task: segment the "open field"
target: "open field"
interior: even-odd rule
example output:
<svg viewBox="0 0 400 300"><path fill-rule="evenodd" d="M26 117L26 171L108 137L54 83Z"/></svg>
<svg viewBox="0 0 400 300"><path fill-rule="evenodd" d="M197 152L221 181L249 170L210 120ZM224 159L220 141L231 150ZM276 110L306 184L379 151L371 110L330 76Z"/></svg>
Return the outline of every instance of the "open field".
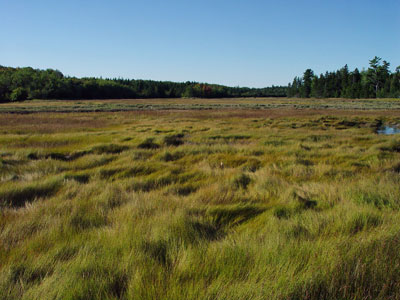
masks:
<svg viewBox="0 0 400 300"><path fill-rule="evenodd" d="M400 110L400 99L328 99L272 98L261 98L207 99L178 99L140 99L118 100L91 100L71 101L49 100L39 100L11 103L0 104L0 112L24 113L43 112L109 112L153 110L159 111L170 110L189 110L234 109L250 109L254 110L287 109L328 109L333 110L337 109L344 110Z"/></svg>
<svg viewBox="0 0 400 300"><path fill-rule="evenodd" d="M38 112L34 114L0 114L0 299L301 299L400 299L400 138L395 135L377 135L376 130L382 123L400 124L400 102L395 100L307 100L261 99L185 100L74 101L41 101L0 105L0 112ZM118 105L127 112L112 112ZM140 104L149 108L137 109Z"/></svg>

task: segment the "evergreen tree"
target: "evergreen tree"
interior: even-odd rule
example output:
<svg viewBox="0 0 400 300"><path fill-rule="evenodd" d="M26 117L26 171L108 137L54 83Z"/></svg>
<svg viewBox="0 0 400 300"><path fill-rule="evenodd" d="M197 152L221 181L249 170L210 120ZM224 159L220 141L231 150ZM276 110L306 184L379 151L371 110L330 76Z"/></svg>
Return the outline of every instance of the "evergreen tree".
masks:
<svg viewBox="0 0 400 300"><path fill-rule="evenodd" d="M350 96L350 82L349 84L350 75L347 63L340 71L340 80L341 78L340 85L340 97L345 98L349 98Z"/></svg>
<svg viewBox="0 0 400 300"><path fill-rule="evenodd" d="M300 94L301 82L300 78L296 77L295 77L293 81L288 90L288 97L300 97Z"/></svg>
<svg viewBox="0 0 400 300"><path fill-rule="evenodd" d="M361 88L362 90L361 81L361 75L358 69L357 68L351 73L350 77L349 88L348 86L349 91L347 95L350 98L360 98L361 96Z"/></svg>
<svg viewBox="0 0 400 300"><path fill-rule="evenodd" d="M314 75L312 69L307 69L304 73L302 78L299 83L298 76L294 78L293 83L288 86L288 96L311 97L336 98L340 97L349 98L365 98L388 97L399 97L400 89L400 67L397 68L395 73L391 74L390 69L390 63L376 56L369 61L369 68L360 72L357 68L352 72L350 72L347 64L342 68L334 72L327 72L318 77Z"/></svg>
<svg viewBox="0 0 400 300"><path fill-rule="evenodd" d="M380 91L379 90L384 87L385 83L389 76L389 68L390 64L384 60L382 65L381 60L383 60L379 57L375 56L371 61L370 59L370 66L368 70L367 77L368 75L368 82L373 88L375 95L375 97L377 97Z"/></svg>
<svg viewBox="0 0 400 300"><path fill-rule="evenodd" d="M396 69L396 72L392 74L390 82L390 97L399 98L400 98L400 67L399 65Z"/></svg>
<svg viewBox="0 0 400 300"><path fill-rule="evenodd" d="M304 72L303 77L303 84L300 90L301 97L308 98L311 96L312 81L314 76L314 74L312 70L310 69L308 69Z"/></svg>

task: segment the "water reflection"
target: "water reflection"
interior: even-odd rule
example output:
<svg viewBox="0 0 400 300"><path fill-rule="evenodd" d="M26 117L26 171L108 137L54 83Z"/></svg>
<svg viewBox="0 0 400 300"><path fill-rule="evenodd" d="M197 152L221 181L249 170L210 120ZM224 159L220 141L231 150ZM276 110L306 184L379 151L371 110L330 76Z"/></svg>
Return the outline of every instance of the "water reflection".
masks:
<svg viewBox="0 0 400 300"><path fill-rule="evenodd" d="M382 126L384 127L380 127L377 131L377 134L383 134L387 135L398 134L400 133L400 129L399 127L387 126Z"/></svg>

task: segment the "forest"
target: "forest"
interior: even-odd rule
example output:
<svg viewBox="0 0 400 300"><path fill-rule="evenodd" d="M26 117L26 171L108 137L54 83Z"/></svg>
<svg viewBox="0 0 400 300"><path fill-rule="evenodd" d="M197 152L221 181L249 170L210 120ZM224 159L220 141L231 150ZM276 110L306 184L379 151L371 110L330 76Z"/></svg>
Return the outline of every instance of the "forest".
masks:
<svg viewBox="0 0 400 300"><path fill-rule="evenodd" d="M360 71L357 67L351 72L347 64L337 71L316 75L312 69L307 69L301 77L296 76L293 81L286 86L274 86L262 88L230 87L222 85L193 82L178 82L114 78L101 78L89 77L81 78L66 76L61 71L50 69L45 70L35 69L30 67L18 68L0 66L0 102L10 102L37 99L62 99L66 100L83 99L131 99L162 98L221 98L254 97L332 98L400 98L400 65L392 73L390 69L390 63L376 56L369 61L369 67Z"/></svg>
<svg viewBox="0 0 400 300"><path fill-rule="evenodd" d="M203 98L250 97L284 97L287 93L287 87L283 86L275 86L263 88L229 87L221 85L192 82L179 83L166 81L116 79L90 78L80 78L65 76L60 71L51 69L44 70L34 69L30 67L16 68L0 66L0 102L9 102L36 99L119 99L146 98L190 98L194 97Z"/></svg>
<svg viewBox="0 0 400 300"><path fill-rule="evenodd" d="M400 98L400 65L396 68L395 72L390 72L390 63L376 56L369 61L369 68L360 72L357 68L350 72L347 65L335 72L327 72L318 76L314 74L313 70L309 69L305 71L302 77L295 77L292 83L288 85L288 97L315 98Z"/></svg>

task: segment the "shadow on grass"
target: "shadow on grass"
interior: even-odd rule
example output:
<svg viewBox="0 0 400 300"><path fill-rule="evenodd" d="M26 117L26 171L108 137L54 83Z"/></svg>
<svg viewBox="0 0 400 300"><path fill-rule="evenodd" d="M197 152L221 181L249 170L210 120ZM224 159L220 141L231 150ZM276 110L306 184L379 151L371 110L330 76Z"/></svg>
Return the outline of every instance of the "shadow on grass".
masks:
<svg viewBox="0 0 400 300"><path fill-rule="evenodd" d="M31 202L37 198L49 197L57 192L61 188L62 184L62 179L54 179L43 182L38 182L32 183L25 185L18 184L7 187L2 188L0 191L0 207L16 207L16 208L24 206L26 202Z"/></svg>
<svg viewBox="0 0 400 300"><path fill-rule="evenodd" d="M211 219L213 224L218 228L228 228L239 225L254 218L265 211L267 209L265 208L252 205L233 205L231 206L223 206L213 207L208 209L207 214Z"/></svg>

